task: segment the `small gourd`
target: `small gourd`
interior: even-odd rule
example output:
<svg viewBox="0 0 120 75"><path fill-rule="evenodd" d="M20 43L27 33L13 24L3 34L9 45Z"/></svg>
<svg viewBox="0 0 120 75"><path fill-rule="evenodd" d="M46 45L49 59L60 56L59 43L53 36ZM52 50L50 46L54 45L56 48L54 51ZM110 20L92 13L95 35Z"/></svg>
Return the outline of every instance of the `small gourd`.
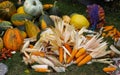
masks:
<svg viewBox="0 0 120 75"><path fill-rule="evenodd" d="M7 29L12 28L13 28L12 23L9 21L1 21L0 24L0 36L2 37Z"/></svg>
<svg viewBox="0 0 120 75"><path fill-rule="evenodd" d="M23 38L20 32L21 31L16 28L10 28L9 30L8 28L3 37L3 41L5 48L16 51L20 49L23 43Z"/></svg>
<svg viewBox="0 0 120 75"><path fill-rule="evenodd" d="M27 20L25 23L25 27L26 31L28 37L36 37L37 35L40 31L39 27L36 26L38 25L36 25L31 21Z"/></svg>
<svg viewBox="0 0 120 75"><path fill-rule="evenodd" d="M25 12L23 6L21 6L17 9L17 13L24 13L25 15Z"/></svg>
<svg viewBox="0 0 120 75"><path fill-rule="evenodd" d="M12 15L16 13L16 8L14 4L12 2L8 1L4 1L0 3L0 18L4 20L9 20Z"/></svg>
<svg viewBox="0 0 120 75"><path fill-rule="evenodd" d="M81 29L83 27L88 28L90 24L87 18L83 15L77 13L73 13L73 15L72 13L70 17L71 21L70 19L70 25L73 25L77 31L78 30Z"/></svg>
<svg viewBox="0 0 120 75"><path fill-rule="evenodd" d="M13 28L12 23L9 21L3 21L1 22L0 23L0 31L4 31L8 29L9 28Z"/></svg>
<svg viewBox="0 0 120 75"><path fill-rule="evenodd" d="M41 26L38 26L42 29L46 29L45 28L53 26L54 28L54 23L52 19L51 19L49 15L48 15L43 12L42 13L42 14L39 18L39 25Z"/></svg>
<svg viewBox="0 0 120 75"><path fill-rule="evenodd" d="M26 31L25 26L26 25L23 25L15 27L22 31Z"/></svg>
<svg viewBox="0 0 120 75"><path fill-rule="evenodd" d="M48 11L50 15L52 15L61 16L61 12L58 6L56 6L57 1L55 1L53 7L48 10L50 11Z"/></svg>
<svg viewBox="0 0 120 75"><path fill-rule="evenodd" d="M33 18L31 15L22 13L18 13L14 14L11 18L11 22L12 20L13 25L18 26L24 25L26 19L27 20L32 20Z"/></svg>
<svg viewBox="0 0 120 75"><path fill-rule="evenodd" d="M25 13L29 14L33 16L39 16L41 13L43 9L42 3L38 0L25 0L23 7L24 5L24 9Z"/></svg>
<svg viewBox="0 0 120 75"><path fill-rule="evenodd" d="M20 29L21 34L24 40L27 36L27 33L25 31L21 31Z"/></svg>

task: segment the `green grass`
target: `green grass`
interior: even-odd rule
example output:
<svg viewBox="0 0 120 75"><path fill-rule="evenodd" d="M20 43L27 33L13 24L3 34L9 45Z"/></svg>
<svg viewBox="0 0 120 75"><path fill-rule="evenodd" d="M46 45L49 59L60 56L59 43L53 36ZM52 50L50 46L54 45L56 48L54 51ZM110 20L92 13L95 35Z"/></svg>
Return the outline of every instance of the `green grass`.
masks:
<svg viewBox="0 0 120 75"><path fill-rule="evenodd" d="M102 69L105 65L106 64L94 63L89 65L85 65L81 67L79 67L75 65L73 65L67 68L67 71L64 73L38 73L33 71L29 66L24 64L22 61L22 56L18 51L16 54L12 56L12 58L2 61L4 63L8 66L8 73L5 75L108 75L102 71ZM58 3L57 4L63 15L71 15L73 13L79 13L85 16L86 16L86 8L85 6L81 4L79 5L65 2L58 1ZM116 12L112 12L108 13L110 11L106 11L108 9L105 9L106 14L106 25L115 25L116 28L120 30L120 26L119 28L120 22L120 13ZM55 1L53 0L41 0L41 1L43 4L48 3L52 3ZM25 72L27 69L29 72L30 73ZM112 39L108 39L109 41Z"/></svg>

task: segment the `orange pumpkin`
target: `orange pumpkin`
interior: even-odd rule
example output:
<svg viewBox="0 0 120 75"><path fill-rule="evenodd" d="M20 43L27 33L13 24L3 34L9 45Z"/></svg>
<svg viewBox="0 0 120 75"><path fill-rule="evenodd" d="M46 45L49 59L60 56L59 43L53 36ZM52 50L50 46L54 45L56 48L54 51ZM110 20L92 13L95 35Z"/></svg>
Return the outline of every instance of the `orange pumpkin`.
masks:
<svg viewBox="0 0 120 75"><path fill-rule="evenodd" d="M15 50L15 51L20 49L20 48L23 43L23 38L20 32L17 28L11 28L9 29L5 32L5 33L3 37L3 41L4 45L7 49Z"/></svg>

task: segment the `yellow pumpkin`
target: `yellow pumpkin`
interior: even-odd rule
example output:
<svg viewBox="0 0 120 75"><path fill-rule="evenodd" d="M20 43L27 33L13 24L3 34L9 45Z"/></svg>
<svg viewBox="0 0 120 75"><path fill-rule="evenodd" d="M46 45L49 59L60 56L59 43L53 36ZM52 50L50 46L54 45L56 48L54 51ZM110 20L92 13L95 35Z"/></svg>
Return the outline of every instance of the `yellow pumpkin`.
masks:
<svg viewBox="0 0 120 75"><path fill-rule="evenodd" d="M80 28L84 27L88 28L90 24L86 17L80 14L74 13L76 14L73 14L69 17L71 18L70 23L72 25L77 29L82 29Z"/></svg>

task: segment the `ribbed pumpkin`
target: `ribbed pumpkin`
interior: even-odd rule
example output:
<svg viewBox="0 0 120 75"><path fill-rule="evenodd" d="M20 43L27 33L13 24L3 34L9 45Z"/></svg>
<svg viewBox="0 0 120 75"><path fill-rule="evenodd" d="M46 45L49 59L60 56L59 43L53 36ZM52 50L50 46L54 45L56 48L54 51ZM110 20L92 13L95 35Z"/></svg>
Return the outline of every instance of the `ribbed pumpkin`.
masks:
<svg viewBox="0 0 120 75"><path fill-rule="evenodd" d="M27 14L21 13L18 13L14 14L11 18L11 22L12 20L13 25L18 26L24 25L26 19L27 20L32 20L33 18L33 17Z"/></svg>
<svg viewBox="0 0 120 75"><path fill-rule="evenodd" d="M5 20L9 20L11 16L15 13L16 13L16 8L14 4L12 2L8 1L2 1L4 2L0 3L0 18Z"/></svg>
<svg viewBox="0 0 120 75"><path fill-rule="evenodd" d="M11 28L9 29L8 29L5 33L3 37L3 40L5 48L13 50L17 51L15 50L19 50L23 43L23 38L20 32L17 28Z"/></svg>
<svg viewBox="0 0 120 75"><path fill-rule="evenodd" d="M29 38L30 37L36 37L37 35L40 31L39 27L36 26L38 25L36 25L31 21L26 21L25 24L26 32Z"/></svg>

